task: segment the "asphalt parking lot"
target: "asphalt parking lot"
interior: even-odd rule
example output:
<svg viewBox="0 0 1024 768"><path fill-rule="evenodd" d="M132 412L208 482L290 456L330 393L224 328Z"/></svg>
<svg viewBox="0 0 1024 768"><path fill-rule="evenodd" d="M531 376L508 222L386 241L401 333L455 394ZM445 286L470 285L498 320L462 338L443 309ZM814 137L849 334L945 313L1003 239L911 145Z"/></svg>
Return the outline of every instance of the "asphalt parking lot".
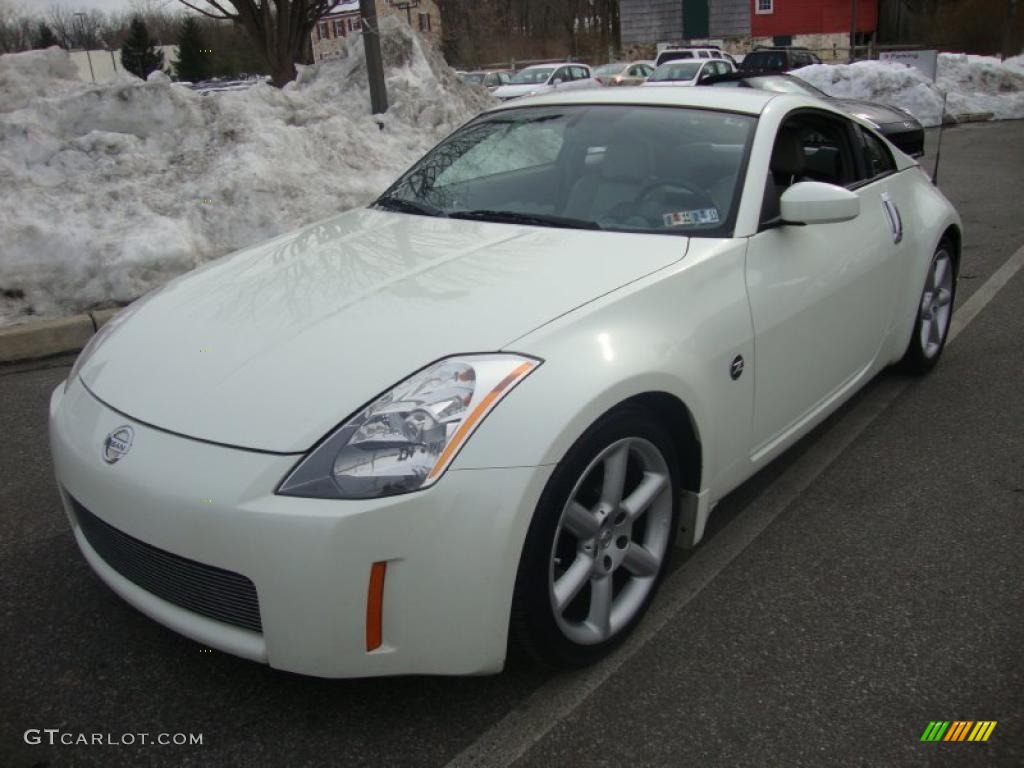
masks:
<svg viewBox="0 0 1024 768"><path fill-rule="evenodd" d="M46 406L50 392L68 373L70 357L0 369L0 580L3 604L0 616L0 765L71 765L608 766L667 765L1024 765L1024 368L1024 270L1017 271L993 294L993 277L1024 243L1024 121L959 126L945 133L940 185L964 216L965 246L958 306L977 312L952 341L940 366L922 381L886 372L783 458L722 502L699 549L676 553L672 572L637 638L593 670L555 677L514 656L499 676L461 679L427 678L339 681L303 678L203 649L131 609L94 577L75 547L52 481L46 435ZM27 729L56 729L75 734L202 733L201 746L26 744ZM932 720L998 720L987 743L921 743L921 734ZM925 165L934 161L934 135Z"/></svg>

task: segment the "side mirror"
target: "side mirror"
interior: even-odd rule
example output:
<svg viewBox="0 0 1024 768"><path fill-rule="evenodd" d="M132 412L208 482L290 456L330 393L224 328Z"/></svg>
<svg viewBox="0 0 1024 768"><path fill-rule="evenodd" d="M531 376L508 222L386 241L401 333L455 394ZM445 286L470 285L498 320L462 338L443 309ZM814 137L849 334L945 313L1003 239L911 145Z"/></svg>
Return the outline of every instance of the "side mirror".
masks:
<svg viewBox="0 0 1024 768"><path fill-rule="evenodd" d="M800 182L791 186L780 197L780 212L782 221L787 224L819 224L845 222L854 219L860 214L860 200L856 194L842 187L822 182Z"/></svg>
<svg viewBox="0 0 1024 768"><path fill-rule="evenodd" d="M552 83L555 86L561 85L563 81L562 78L555 78Z"/></svg>

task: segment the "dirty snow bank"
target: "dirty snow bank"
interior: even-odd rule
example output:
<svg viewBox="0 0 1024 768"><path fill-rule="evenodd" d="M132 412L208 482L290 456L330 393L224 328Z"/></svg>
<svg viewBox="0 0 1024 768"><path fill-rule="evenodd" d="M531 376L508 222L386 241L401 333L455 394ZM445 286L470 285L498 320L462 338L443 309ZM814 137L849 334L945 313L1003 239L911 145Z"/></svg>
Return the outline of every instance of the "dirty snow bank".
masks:
<svg viewBox="0 0 1024 768"><path fill-rule="evenodd" d="M351 42L344 58L302 69L299 79L281 91L261 83L247 90L204 96L157 76L147 83L129 76L100 87L80 81L67 53L56 48L0 57L0 325L130 301L174 276L220 255L369 201L440 138L493 102L487 92L463 84L433 48L396 19L382 19L382 44L391 109L382 117L372 118L361 39Z"/></svg>
<svg viewBox="0 0 1024 768"><path fill-rule="evenodd" d="M1013 57L1003 62L993 57L943 53L939 55L937 78L935 84L918 71L902 64L865 61L847 65L812 65L792 72L833 96L881 102L904 108L928 126L940 124L944 93L947 97L946 112L948 119L963 113L992 112L996 119L1024 118L1024 56Z"/></svg>

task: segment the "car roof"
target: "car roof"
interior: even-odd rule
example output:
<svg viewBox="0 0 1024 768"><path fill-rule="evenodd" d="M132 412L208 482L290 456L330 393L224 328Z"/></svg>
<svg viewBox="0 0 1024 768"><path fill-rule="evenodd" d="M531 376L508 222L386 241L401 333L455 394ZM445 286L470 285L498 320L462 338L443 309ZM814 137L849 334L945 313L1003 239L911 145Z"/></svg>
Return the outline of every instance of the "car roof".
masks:
<svg viewBox="0 0 1024 768"><path fill-rule="evenodd" d="M580 62L568 61L560 61L554 62L536 64L525 67L518 71L523 71L541 68L545 68L567 66L581 66L588 67L590 66Z"/></svg>
<svg viewBox="0 0 1024 768"><path fill-rule="evenodd" d="M813 98L751 89L731 89L685 86L665 86L656 88L602 88L571 90L559 90L553 93L521 98L497 106L487 111L492 112L525 106L605 104L610 105L677 106L745 113L753 115L759 115L772 99L784 99L798 105L820 106L820 102Z"/></svg>

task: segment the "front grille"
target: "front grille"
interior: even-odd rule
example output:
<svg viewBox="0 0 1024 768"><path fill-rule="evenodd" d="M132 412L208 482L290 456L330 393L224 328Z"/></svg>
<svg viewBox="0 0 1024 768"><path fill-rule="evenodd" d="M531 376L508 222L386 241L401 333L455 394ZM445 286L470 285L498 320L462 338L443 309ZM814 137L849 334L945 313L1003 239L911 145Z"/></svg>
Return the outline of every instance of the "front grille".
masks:
<svg viewBox="0 0 1024 768"><path fill-rule="evenodd" d="M138 540L99 519L76 500L70 499L82 533L99 556L118 573L143 589L173 604L215 620L261 633L262 627L257 595L253 582L242 575L175 555Z"/></svg>

